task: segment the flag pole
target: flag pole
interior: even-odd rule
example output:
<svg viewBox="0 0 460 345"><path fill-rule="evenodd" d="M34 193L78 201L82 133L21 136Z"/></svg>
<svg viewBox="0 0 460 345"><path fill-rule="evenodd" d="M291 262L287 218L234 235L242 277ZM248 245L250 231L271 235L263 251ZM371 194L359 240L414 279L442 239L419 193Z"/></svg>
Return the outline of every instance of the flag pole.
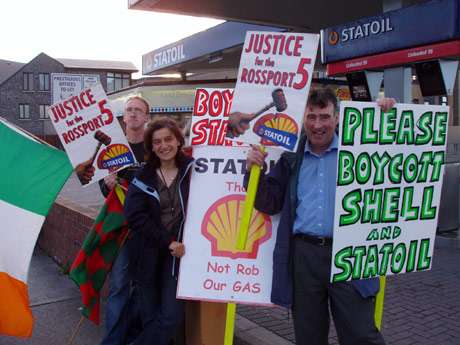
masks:
<svg viewBox="0 0 460 345"><path fill-rule="evenodd" d="M82 324L85 317L82 315L72 335L67 344L68 345L72 345L76 336L78 333L80 329Z"/></svg>

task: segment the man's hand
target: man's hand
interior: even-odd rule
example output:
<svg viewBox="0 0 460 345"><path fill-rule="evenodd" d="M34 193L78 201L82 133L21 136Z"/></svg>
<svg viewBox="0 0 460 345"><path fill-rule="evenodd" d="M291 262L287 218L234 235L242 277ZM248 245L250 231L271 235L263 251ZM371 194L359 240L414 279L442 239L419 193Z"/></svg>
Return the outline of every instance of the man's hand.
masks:
<svg viewBox="0 0 460 345"><path fill-rule="evenodd" d="M116 174L112 174L107 176L104 178L104 183L109 190L112 190L115 186L117 183L117 178Z"/></svg>
<svg viewBox="0 0 460 345"><path fill-rule="evenodd" d="M94 175L95 171L94 167L91 163L91 159L77 165L74 170L75 170L76 174L82 185L85 185L89 183Z"/></svg>
<svg viewBox="0 0 460 345"><path fill-rule="evenodd" d="M377 100L377 103L381 108L384 112L388 112L391 108L393 108L396 102L397 101L393 98L381 98Z"/></svg>
<svg viewBox="0 0 460 345"><path fill-rule="evenodd" d="M169 248L171 255L178 258L182 257L185 253L185 247L182 243L175 241L174 241L170 243Z"/></svg>
<svg viewBox="0 0 460 345"><path fill-rule="evenodd" d="M248 151L246 163L246 169L249 171L251 169L252 165L256 165L262 167L264 164L267 154L266 152L262 152L261 147L256 145L251 145L251 149Z"/></svg>
<svg viewBox="0 0 460 345"><path fill-rule="evenodd" d="M239 112L234 112L229 115L229 120L227 129L227 133L230 132L233 137L237 137L245 133L245 131L249 129L250 128L249 123L253 118L253 115Z"/></svg>

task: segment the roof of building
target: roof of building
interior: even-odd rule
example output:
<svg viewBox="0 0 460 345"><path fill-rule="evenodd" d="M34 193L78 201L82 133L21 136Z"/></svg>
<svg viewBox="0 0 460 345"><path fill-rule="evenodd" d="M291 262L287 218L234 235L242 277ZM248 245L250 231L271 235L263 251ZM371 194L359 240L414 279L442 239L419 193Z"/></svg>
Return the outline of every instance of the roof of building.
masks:
<svg viewBox="0 0 460 345"><path fill-rule="evenodd" d="M15 61L3 60L0 59L0 84L4 81L10 77L23 66L25 65L24 63L16 62Z"/></svg>
<svg viewBox="0 0 460 345"><path fill-rule="evenodd" d="M124 61L95 60L78 59L56 58L56 60L63 64L65 68L91 69L116 70L124 71L137 72L138 70L132 62Z"/></svg>

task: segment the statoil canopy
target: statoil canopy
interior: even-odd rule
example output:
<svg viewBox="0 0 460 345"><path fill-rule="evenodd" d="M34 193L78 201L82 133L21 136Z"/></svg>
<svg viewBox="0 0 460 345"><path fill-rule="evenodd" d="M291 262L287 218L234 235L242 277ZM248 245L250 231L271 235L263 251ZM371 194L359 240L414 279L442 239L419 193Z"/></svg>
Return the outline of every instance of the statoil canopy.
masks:
<svg viewBox="0 0 460 345"><path fill-rule="evenodd" d="M458 39L460 38L460 0L436 0L387 12L381 15L364 18L338 26L331 27L321 31L321 43L322 63L329 63L361 56L370 55L433 43Z"/></svg>

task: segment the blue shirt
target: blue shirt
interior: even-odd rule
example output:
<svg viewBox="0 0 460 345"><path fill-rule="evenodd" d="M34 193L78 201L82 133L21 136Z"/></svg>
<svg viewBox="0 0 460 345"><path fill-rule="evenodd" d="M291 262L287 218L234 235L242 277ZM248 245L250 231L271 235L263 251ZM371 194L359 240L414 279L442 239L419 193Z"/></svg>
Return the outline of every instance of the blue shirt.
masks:
<svg viewBox="0 0 460 345"><path fill-rule="evenodd" d="M335 133L333 139L329 147L323 154L319 155L311 151L308 140L306 144L303 160L300 168L297 189L297 201L296 216L293 229L294 233L302 233L314 236L328 237L332 237L333 233L334 210L335 204L336 180L338 139Z"/></svg>

